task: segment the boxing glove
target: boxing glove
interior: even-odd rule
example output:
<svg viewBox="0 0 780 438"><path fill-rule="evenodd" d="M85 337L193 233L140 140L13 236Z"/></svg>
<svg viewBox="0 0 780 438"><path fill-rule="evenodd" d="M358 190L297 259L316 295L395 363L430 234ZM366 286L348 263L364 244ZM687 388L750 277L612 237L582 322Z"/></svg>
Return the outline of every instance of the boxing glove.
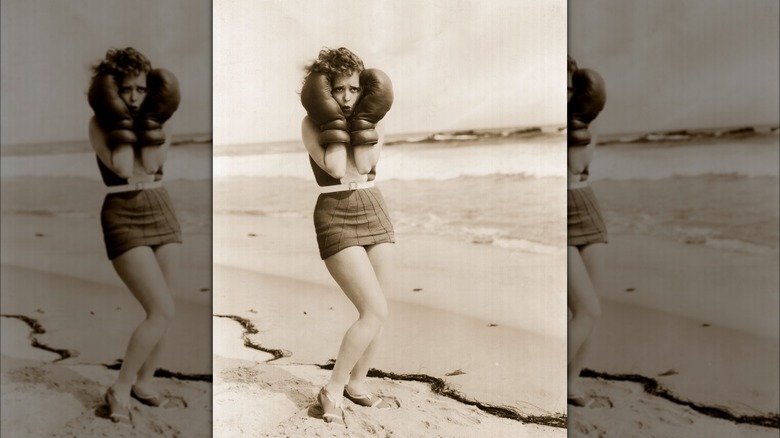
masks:
<svg viewBox="0 0 780 438"><path fill-rule="evenodd" d="M136 128L138 135L140 147L151 145L156 146L165 143L165 135L161 126L171 117L178 108L181 98L178 81L175 75L166 69L153 69L147 75L147 95L142 104L136 119Z"/></svg>
<svg viewBox="0 0 780 438"><path fill-rule="evenodd" d="M567 131L568 133L568 144L571 146L579 146L588 145L591 141L591 136L588 124L578 120L570 119Z"/></svg>
<svg viewBox="0 0 780 438"><path fill-rule="evenodd" d="M102 130L106 133L106 145L112 150L126 144L132 146L138 141L133 129L133 119L129 109L119 94L119 86L112 74L100 74L94 78L88 92L88 101Z"/></svg>
<svg viewBox="0 0 780 438"><path fill-rule="evenodd" d="M569 122L568 131L569 145L587 145L592 139L588 130L588 126L601 112L606 102L606 92L604 82L600 75L595 71L587 69L579 69L572 74L572 82L573 94L568 104Z"/></svg>
<svg viewBox="0 0 780 438"><path fill-rule="evenodd" d="M301 101L309 116L320 128L320 144L326 148L332 144L342 144L346 146L350 142L347 121L339 105L332 95L330 82L326 75L312 72L305 80L301 93Z"/></svg>
<svg viewBox="0 0 780 438"><path fill-rule="evenodd" d="M362 93L360 100L356 105L350 125L350 131L351 145L356 146L377 144L378 136L375 129L378 122L382 120L393 104L393 93L391 80L385 73L377 69L366 69L360 75L360 82Z"/></svg>

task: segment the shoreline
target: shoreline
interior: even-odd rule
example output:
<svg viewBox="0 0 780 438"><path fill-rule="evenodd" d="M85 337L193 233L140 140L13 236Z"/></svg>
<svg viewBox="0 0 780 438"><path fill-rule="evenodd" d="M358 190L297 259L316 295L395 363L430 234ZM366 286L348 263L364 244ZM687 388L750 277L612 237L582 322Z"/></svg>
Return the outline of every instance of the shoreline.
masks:
<svg viewBox="0 0 780 438"><path fill-rule="evenodd" d="M210 269L204 269L204 248L210 247L211 235L195 232L187 235L182 250L180 279L173 291L177 314L166 337L166 344L153 384L172 402L163 410L146 407L133 399L131 406L134 428L108 420L103 396L117 375L118 360L122 358L131 332L144 317L142 308L118 277L104 251L98 218L81 215L28 215L2 212L2 253L0 259L2 326L2 404L2 435L69 437L80 436L143 437L162 433L198 438L211 436L212 421L211 288ZM91 199L80 199L76 202L92 203Z"/></svg>

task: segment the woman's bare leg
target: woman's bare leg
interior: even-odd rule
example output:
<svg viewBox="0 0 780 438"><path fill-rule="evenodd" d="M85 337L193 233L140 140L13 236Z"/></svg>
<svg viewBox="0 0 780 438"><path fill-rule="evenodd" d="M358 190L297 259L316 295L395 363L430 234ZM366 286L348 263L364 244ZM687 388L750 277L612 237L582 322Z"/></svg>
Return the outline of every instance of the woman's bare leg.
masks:
<svg viewBox="0 0 780 438"><path fill-rule="evenodd" d="M129 393L138 373L166 332L174 316L174 303L162 271L153 251L148 247L136 247L119 256L112 261L116 271L146 312L146 317L135 329L129 341L119 376L113 386L115 392L121 400L129 402Z"/></svg>
<svg viewBox="0 0 780 438"><path fill-rule="evenodd" d="M334 368L329 381L326 386L327 392L340 400L345 386L349 378L350 373L379 332L387 316L387 303L380 284L366 250L358 245L343 250L325 260L326 266L333 277L359 312L358 320L347 330L342 341Z"/></svg>
<svg viewBox="0 0 780 438"><path fill-rule="evenodd" d="M391 286L392 254L392 244L379 244L365 248L377 279L384 293L390 290ZM366 376L380 343L381 335L381 327L380 330L365 351L353 368L350 373L348 384L351 394L358 395L362 395L370 392L365 385Z"/></svg>
<svg viewBox="0 0 780 438"><path fill-rule="evenodd" d="M165 348L167 336L163 336L154 348L149 356L140 369L138 373L135 386L140 394L153 394L157 393L152 384L152 379L159 363L160 357ZM161 270L168 286L169 290L176 286L176 275L178 272L180 256L180 244L174 243L161 246L155 249L154 253Z"/></svg>
<svg viewBox="0 0 780 438"><path fill-rule="evenodd" d="M572 313L572 318L569 322L568 331L568 356L569 360L568 369L569 392L578 393L577 380L585 359L589 340L597 321L602 313L596 289L596 284L604 269L605 244L592 244L579 250L574 247L568 247L568 297L569 307Z"/></svg>

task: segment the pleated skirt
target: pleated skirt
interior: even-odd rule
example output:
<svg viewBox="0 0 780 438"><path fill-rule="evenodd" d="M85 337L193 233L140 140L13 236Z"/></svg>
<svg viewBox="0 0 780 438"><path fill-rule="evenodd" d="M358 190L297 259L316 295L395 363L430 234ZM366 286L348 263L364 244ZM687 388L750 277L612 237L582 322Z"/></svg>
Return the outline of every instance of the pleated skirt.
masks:
<svg viewBox="0 0 780 438"><path fill-rule="evenodd" d="M567 236L568 246L580 247L595 243L607 243L607 230L602 216L600 207L594 193L590 187L571 189L567 190L567 203L568 209L567 228Z"/></svg>
<svg viewBox="0 0 780 438"><path fill-rule="evenodd" d="M113 259L133 248L141 246L148 246L153 248L170 243L182 243L181 228L176 216L173 205L166 188L158 188L107 194L104 200L101 212L101 222L108 259Z"/></svg>
<svg viewBox="0 0 780 438"><path fill-rule="evenodd" d="M378 188L373 187L365 189L319 194L314 211L314 222L320 256L324 260L344 249L353 246L368 246L383 243L395 243L394 231L388 212L384 198Z"/></svg>

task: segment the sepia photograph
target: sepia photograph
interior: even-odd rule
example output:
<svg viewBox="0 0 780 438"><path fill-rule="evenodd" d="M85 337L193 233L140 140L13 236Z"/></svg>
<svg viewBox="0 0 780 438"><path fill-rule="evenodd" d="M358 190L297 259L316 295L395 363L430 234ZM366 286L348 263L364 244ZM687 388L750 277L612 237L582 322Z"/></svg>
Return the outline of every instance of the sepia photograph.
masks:
<svg viewBox="0 0 780 438"><path fill-rule="evenodd" d="M211 189L211 1L109 2L94 0L64 2L2 0L2 132L0 140L2 163L2 255L1 259L2 393L0 434L4 437L89 437L212 436L211 351Z"/></svg>
<svg viewBox="0 0 780 438"><path fill-rule="evenodd" d="M565 158L566 144L566 2L560 1L326 1L237 0L214 3L214 316L213 320L214 436L242 437L402 436L407 437L563 437L567 434Z"/></svg>
<svg viewBox="0 0 780 438"><path fill-rule="evenodd" d="M602 1L568 3L569 76L568 165L569 425L569 437L777 437L780 429L780 345L780 284L778 277L780 169L779 113L780 9L776 1Z"/></svg>

